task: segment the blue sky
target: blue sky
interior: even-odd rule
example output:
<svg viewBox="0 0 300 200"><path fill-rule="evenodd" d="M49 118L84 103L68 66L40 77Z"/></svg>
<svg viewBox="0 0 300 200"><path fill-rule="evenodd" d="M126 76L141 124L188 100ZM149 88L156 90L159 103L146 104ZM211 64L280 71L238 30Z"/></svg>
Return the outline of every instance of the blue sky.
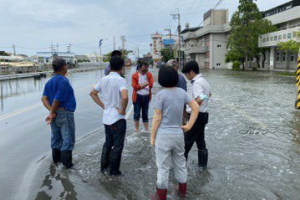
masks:
<svg viewBox="0 0 300 200"><path fill-rule="evenodd" d="M105 38L103 45L102 52L105 53L111 51L113 47L113 35L116 39L116 48L121 47L120 35L125 35L127 40L126 45L127 49L131 49L135 50L139 47L141 53L146 53L151 50L149 45L151 42L150 34L155 32L168 33L162 31L170 26L174 33L176 31L177 21L173 20L170 14L176 12L178 7L181 14L182 27L188 21L191 27L197 26L202 22L204 13L216 4L219 0L80 0L8 0L0 0L0 50L12 52L12 45L15 44L17 53L35 55L37 51L49 51L49 47L51 43L59 45L59 51L66 51L68 43L72 43L72 50L77 54L86 54L95 52L99 52L98 45L99 38ZM258 0L257 3L260 10L265 10L289 1L287 0ZM237 8L238 4L238 0L224 0L218 8L224 8L229 9L231 15Z"/></svg>

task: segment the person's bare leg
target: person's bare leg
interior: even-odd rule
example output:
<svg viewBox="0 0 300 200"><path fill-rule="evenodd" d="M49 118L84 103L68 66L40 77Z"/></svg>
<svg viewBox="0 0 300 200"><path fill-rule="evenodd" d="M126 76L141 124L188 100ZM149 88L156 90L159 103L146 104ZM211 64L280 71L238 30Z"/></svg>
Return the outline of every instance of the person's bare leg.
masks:
<svg viewBox="0 0 300 200"><path fill-rule="evenodd" d="M135 127L135 132L139 132L139 121L134 121Z"/></svg>
<svg viewBox="0 0 300 200"><path fill-rule="evenodd" d="M143 123L144 125L144 127L146 131L149 131L149 126L148 121L147 123Z"/></svg>

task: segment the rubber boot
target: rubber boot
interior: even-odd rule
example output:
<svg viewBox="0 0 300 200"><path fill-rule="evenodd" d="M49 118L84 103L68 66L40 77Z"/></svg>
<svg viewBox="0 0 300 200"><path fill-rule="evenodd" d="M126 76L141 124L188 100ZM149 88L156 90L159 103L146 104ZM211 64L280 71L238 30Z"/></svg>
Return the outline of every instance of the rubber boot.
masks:
<svg viewBox="0 0 300 200"><path fill-rule="evenodd" d="M114 176L118 176L122 175L121 171L118 169L120 169L121 155L122 154L117 153L113 153L115 152L111 153L110 160L110 175Z"/></svg>
<svg viewBox="0 0 300 200"><path fill-rule="evenodd" d="M202 170L206 170L208 159L208 150L206 149L204 150L198 150L198 154L199 168Z"/></svg>
<svg viewBox="0 0 300 200"><path fill-rule="evenodd" d="M109 166L110 162L110 158L111 148L108 148L104 146L102 150L101 161L101 172L103 173Z"/></svg>
<svg viewBox="0 0 300 200"><path fill-rule="evenodd" d="M178 193L179 195L184 197L185 196L186 196L187 187L187 183L180 183L178 187Z"/></svg>
<svg viewBox="0 0 300 200"><path fill-rule="evenodd" d="M56 164L61 162L61 153L60 149L57 149L53 148L52 150L52 154L53 162Z"/></svg>
<svg viewBox="0 0 300 200"><path fill-rule="evenodd" d="M61 160L62 158L62 163L65 167L69 169L70 168L73 166L72 159L72 151L70 150L65 150L67 151L62 151L61 153L62 157Z"/></svg>
<svg viewBox="0 0 300 200"><path fill-rule="evenodd" d="M156 200L166 200L167 198L167 189L162 189L156 188Z"/></svg>

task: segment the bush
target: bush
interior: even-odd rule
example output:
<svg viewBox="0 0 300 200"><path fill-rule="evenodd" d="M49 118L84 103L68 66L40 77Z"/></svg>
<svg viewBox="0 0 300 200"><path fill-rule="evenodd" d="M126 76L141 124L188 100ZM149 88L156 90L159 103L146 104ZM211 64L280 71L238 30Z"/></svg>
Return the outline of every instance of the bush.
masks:
<svg viewBox="0 0 300 200"><path fill-rule="evenodd" d="M234 61L233 64L232 69L235 71L239 71L240 69L241 62L239 61Z"/></svg>

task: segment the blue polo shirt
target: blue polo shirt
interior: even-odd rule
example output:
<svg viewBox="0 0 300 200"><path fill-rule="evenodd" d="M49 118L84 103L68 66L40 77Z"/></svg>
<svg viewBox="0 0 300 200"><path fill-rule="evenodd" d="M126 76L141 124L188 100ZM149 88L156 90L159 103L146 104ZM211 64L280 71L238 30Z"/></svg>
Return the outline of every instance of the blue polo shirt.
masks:
<svg viewBox="0 0 300 200"><path fill-rule="evenodd" d="M43 96L47 96L51 105L52 105L54 100L56 100L60 102L60 107L70 111L74 112L76 108L76 102L74 94L74 91L68 79L65 77L61 75L56 75L50 79L46 84L44 89Z"/></svg>

